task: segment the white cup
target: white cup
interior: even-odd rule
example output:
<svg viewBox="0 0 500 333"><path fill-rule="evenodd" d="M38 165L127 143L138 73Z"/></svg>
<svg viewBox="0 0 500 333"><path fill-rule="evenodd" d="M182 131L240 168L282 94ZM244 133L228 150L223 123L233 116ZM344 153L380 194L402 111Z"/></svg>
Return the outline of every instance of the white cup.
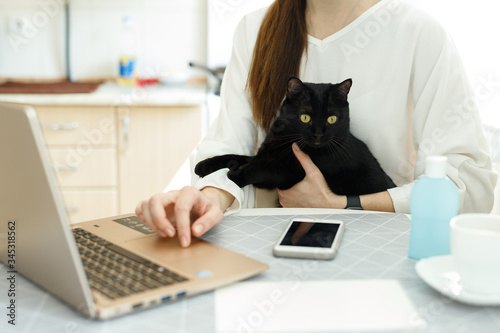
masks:
<svg viewBox="0 0 500 333"><path fill-rule="evenodd" d="M490 295L500 293L500 216L484 214L461 214L451 219L450 223L451 231L451 252L455 265L457 271L460 276L460 283L465 290L477 293Z"/></svg>

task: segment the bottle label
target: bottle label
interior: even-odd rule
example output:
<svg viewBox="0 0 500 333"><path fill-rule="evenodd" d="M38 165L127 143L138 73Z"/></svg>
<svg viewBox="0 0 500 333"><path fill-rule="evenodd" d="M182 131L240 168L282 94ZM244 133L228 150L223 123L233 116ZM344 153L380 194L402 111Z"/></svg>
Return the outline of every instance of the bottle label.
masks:
<svg viewBox="0 0 500 333"><path fill-rule="evenodd" d="M136 65L136 61L135 57L127 56L124 56L120 57L120 76L121 78L132 79L135 77Z"/></svg>

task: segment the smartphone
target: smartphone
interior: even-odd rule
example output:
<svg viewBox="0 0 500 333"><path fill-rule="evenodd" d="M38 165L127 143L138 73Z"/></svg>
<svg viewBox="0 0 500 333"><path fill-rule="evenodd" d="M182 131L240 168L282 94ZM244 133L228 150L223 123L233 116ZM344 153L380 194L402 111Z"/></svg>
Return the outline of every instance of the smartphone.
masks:
<svg viewBox="0 0 500 333"><path fill-rule="evenodd" d="M345 222L338 220L322 220L299 218L295 218L290 221L282 235L281 235L273 249L273 255L280 257L303 258L316 259L331 259L335 256L345 229Z"/></svg>

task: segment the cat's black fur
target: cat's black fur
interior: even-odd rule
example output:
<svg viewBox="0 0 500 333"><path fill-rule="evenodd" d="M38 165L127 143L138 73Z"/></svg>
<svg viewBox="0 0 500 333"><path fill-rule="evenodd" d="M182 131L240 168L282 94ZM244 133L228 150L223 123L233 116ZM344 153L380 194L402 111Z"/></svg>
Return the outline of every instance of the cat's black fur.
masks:
<svg viewBox="0 0 500 333"><path fill-rule="evenodd" d="M292 152L292 143L296 142L303 151L307 153L322 173L331 190L338 195L359 195L379 192L396 186L382 169L365 144L350 133L349 126L349 109L347 99L352 83L351 78L338 84L326 84L304 83L297 78L291 77L288 82L286 97L281 107L279 115L273 123L264 141L255 156L229 155L216 156L199 162L195 168L195 173L202 177L222 168L229 168L228 177L241 187L253 183L256 187L271 189L275 188L288 189L305 177L305 172ZM302 115L308 115L311 119L306 123L301 120ZM337 120L332 124L327 121L333 115Z"/></svg>

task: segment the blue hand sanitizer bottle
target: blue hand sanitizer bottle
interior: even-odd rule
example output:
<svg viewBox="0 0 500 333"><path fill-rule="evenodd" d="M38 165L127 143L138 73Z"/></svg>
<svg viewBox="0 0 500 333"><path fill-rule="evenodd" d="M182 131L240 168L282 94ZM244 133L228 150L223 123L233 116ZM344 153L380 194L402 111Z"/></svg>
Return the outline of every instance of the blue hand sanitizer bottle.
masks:
<svg viewBox="0 0 500 333"><path fill-rule="evenodd" d="M435 256L450 254L450 219L458 214L459 204L459 194L456 185L446 175L447 157L443 156L430 156L426 158L425 176L421 178L415 183L410 196L411 228L410 235L409 252L408 254L410 258L419 259Z"/></svg>

